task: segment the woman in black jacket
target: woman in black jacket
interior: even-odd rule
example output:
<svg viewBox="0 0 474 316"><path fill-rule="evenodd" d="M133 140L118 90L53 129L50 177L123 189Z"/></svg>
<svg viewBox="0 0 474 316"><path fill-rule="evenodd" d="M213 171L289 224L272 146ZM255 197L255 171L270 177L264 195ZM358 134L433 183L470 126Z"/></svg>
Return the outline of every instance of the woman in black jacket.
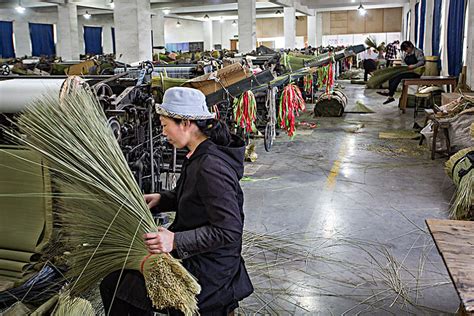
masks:
<svg viewBox="0 0 474 316"><path fill-rule="evenodd" d="M241 256L244 215L243 210L243 194L239 182L243 175L244 142L236 136L230 134L226 126L214 118L213 114L208 111L204 95L198 90L180 87L168 89L165 93L162 104L157 107L164 134L175 148L188 148L189 152L184 161L181 174L175 189L144 196L148 206L161 212L176 211L176 218L168 229L160 227L157 232L148 233L143 236L150 253L170 253L175 257L181 259L184 267L196 277L202 289L197 298L200 315L230 315L238 306L238 302L252 293L253 288ZM124 276L118 280L120 270L106 277L101 284L100 288L106 314L110 310L110 315L152 315L153 307L147 296L143 277L138 271L124 271ZM118 281L119 285L114 299L113 296ZM180 315L176 310L170 313Z"/></svg>

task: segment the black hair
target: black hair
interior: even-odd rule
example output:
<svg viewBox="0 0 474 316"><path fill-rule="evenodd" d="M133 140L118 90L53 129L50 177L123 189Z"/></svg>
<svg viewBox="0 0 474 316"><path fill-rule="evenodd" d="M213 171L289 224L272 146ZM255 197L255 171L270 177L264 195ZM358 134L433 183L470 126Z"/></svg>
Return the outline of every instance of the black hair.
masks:
<svg viewBox="0 0 474 316"><path fill-rule="evenodd" d="M409 48L414 48L414 44L410 41L405 41L401 44L400 48L402 51L406 51Z"/></svg>
<svg viewBox="0 0 474 316"><path fill-rule="evenodd" d="M219 120L215 119L205 119L201 120L190 120L190 122L194 122L202 133L209 138L212 142L216 144L216 145L227 146L231 143L232 137L227 125L223 122ZM184 120L175 118L171 118L178 124L179 124Z"/></svg>
<svg viewBox="0 0 474 316"><path fill-rule="evenodd" d="M198 120L194 121L198 127L201 132L217 145L226 146L230 144L231 140L231 135L227 125L223 122L219 120L215 119L209 119L205 120Z"/></svg>

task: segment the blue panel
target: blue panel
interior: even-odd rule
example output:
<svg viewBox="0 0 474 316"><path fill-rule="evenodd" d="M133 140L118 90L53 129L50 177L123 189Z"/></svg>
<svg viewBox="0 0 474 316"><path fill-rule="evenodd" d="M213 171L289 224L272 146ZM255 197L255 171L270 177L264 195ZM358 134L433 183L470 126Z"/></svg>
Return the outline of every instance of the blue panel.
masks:
<svg viewBox="0 0 474 316"><path fill-rule="evenodd" d="M111 27L112 38L113 52L115 55L116 53L116 48L115 33L115 28L113 27Z"/></svg>
<svg viewBox="0 0 474 316"><path fill-rule="evenodd" d="M1 21L0 22L0 58L14 58L15 56L13 41L13 22Z"/></svg>
<svg viewBox="0 0 474 316"><path fill-rule="evenodd" d="M463 62L462 58L463 54L463 37L465 17L466 5L466 0L450 0L448 20L447 35L447 47L449 48L447 52L448 60L448 69L449 75L454 76L458 76L461 71Z"/></svg>
<svg viewBox="0 0 474 316"><path fill-rule="evenodd" d="M51 24L29 23L30 38L32 45L32 56L52 56L56 55L53 30L53 25Z"/></svg>
<svg viewBox="0 0 474 316"><path fill-rule="evenodd" d="M95 55L100 55L103 53L102 44L102 27L98 27L84 26L84 34L85 52L86 54Z"/></svg>
<svg viewBox="0 0 474 316"><path fill-rule="evenodd" d="M425 28L426 8L426 0L421 0L420 17L420 35L418 47L423 50L424 46L424 40Z"/></svg>
<svg viewBox="0 0 474 316"><path fill-rule="evenodd" d="M415 46L419 47L418 46L418 38L419 20L419 1L415 6L415 34Z"/></svg>

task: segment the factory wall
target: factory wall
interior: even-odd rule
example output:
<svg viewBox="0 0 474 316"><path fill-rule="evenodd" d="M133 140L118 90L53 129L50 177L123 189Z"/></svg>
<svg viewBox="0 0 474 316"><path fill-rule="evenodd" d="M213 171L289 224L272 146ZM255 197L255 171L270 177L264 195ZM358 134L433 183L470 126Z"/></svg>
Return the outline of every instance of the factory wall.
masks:
<svg viewBox="0 0 474 316"><path fill-rule="evenodd" d="M32 10L26 10L23 14L19 14L13 9L0 9L0 21L13 21L14 43L15 53L18 58L26 55L31 56L31 43L28 22L37 23L53 24L56 25L57 21L57 12L54 7L52 12L36 12ZM55 38L57 34L55 29ZM57 42L56 37L54 42Z"/></svg>
<svg viewBox="0 0 474 316"><path fill-rule="evenodd" d="M203 22L197 21L179 19L180 24L181 22L181 27L177 27L178 19L170 18L165 18L164 29L165 27L164 35L165 39L165 43L171 43L194 42L204 42Z"/></svg>
<svg viewBox="0 0 474 316"><path fill-rule="evenodd" d="M236 35L238 35L238 25L232 25L233 20L224 20L222 24L220 21L213 21L212 23L213 33L212 31L213 37L212 46L219 44L223 46L221 48L230 49L230 40L237 38Z"/></svg>
<svg viewBox="0 0 474 316"><path fill-rule="evenodd" d="M360 15L357 10L338 11L326 12L323 13L323 35L357 34L376 33L385 33L402 32L402 8L387 8L385 9L369 9L364 17Z"/></svg>
<svg viewBox="0 0 474 316"><path fill-rule="evenodd" d="M14 43L16 56L19 57L27 55L31 56L31 44L28 22L38 23L54 24L55 44L58 41L56 28L58 19L56 8L52 8L50 12L36 12L32 10L28 10L23 14L19 14L13 9L0 9L0 21L13 21ZM84 51L83 26L99 26L103 28L102 33L102 37L103 53L112 53L113 51L111 27L113 27L113 14L103 14L101 15L92 15L90 19L86 20L83 16L79 15L78 18L78 31L79 53L83 55Z"/></svg>

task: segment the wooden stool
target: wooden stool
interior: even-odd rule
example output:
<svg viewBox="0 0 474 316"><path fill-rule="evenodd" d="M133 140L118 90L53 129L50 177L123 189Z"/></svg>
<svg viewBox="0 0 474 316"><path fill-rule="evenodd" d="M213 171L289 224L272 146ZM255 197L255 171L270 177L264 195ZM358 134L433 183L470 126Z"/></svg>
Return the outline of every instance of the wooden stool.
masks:
<svg viewBox="0 0 474 316"><path fill-rule="evenodd" d="M432 103L433 105L432 98L432 93L423 93L417 92L415 95L415 101L414 114L414 118L416 118L418 112L422 112L418 110L421 104L422 105L424 110L425 109L431 107Z"/></svg>

